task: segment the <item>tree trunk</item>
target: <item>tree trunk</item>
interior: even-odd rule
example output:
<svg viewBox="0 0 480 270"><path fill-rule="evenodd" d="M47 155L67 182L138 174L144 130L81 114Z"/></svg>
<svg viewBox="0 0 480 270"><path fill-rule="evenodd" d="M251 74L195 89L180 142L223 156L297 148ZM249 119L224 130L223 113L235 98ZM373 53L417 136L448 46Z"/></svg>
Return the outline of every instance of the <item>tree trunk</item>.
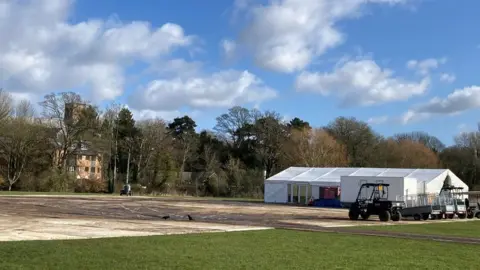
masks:
<svg viewBox="0 0 480 270"><path fill-rule="evenodd" d="M118 141L115 137L115 149L114 164L113 181L113 192L115 192L116 183L117 175L117 167L118 149Z"/></svg>
<svg viewBox="0 0 480 270"><path fill-rule="evenodd" d="M127 185L129 182L130 165L131 153L130 147L128 151L127 166L126 182Z"/></svg>
<svg viewBox="0 0 480 270"><path fill-rule="evenodd" d="M12 188L12 184L9 184L9 186L8 190L11 191Z"/></svg>

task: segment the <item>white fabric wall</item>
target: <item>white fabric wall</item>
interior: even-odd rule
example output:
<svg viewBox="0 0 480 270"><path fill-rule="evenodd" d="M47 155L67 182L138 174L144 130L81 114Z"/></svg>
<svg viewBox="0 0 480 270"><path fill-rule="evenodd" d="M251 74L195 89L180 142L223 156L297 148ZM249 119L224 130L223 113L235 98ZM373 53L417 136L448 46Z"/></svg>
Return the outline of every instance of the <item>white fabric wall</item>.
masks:
<svg viewBox="0 0 480 270"><path fill-rule="evenodd" d="M288 201L288 196L287 183L271 183L265 182L264 202L269 203L287 203Z"/></svg>
<svg viewBox="0 0 480 270"><path fill-rule="evenodd" d="M416 179L411 178L397 177L371 176L341 176L341 192L340 201L343 203L351 203L355 201L357 197L360 188L363 183L385 183L390 185L388 189L388 199L394 201L398 199L402 199L405 194L407 189L412 189L412 191L409 190L409 194L416 194ZM371 190L367 190L366 193L371 193Z"/></svg>
<svg viewBox="0 0 480 270"><path fill-rule="evenodd" d="M449 175L451 180L452 184L453 185L457 187L463 187L463 192L468 192L469 190L468 185L467 185L459 178L450 171L449 170L444 173L440 175L433 180L428 183L427 184L427 193L439 193L444 183L444 181L447 175Z"/></svg>

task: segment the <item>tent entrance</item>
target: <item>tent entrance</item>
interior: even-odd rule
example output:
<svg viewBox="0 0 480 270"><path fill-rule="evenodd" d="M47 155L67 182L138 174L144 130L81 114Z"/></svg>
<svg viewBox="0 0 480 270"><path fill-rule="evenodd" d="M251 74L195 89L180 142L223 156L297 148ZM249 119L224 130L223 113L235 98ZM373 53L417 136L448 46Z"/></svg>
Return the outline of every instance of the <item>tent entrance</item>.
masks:
<svg viewBox="0 0 480 270"><path fill-rule="evenodd" d="M304 205L308 204L308 200L310 199L312 193L311 186L307 184L288 184L288 201L289 203L298 204L304 204Z"/></svg>

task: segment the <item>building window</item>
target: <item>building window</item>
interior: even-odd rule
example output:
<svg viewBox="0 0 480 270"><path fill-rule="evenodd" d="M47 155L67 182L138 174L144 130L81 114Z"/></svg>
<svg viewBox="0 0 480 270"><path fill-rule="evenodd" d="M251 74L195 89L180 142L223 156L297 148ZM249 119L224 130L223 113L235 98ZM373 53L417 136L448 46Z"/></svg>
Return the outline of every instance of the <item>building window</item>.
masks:
<svg viewBox="0 0 480 270"><path fill-rule="evenodd" d="M95 167L91 167L90 170L91 173L95 173L96 169Z"/></svg>
<svg viewBox="0 0 480 270"><path fill-rule="evenodd" d="M101 169L99 167L97 170L97 173L100 173L101 171Z"/></svg>
<svg viewBox="0 0 480 270"><path fill-rule="evenodd" d="M84 169L86 173L87 172L89 171L89 167L85 167Z"/></svg>
<svg viewBox="0 0 480 270"><path fill-rule="evenodd" d="M74 172L75 171L75 167L74 166L70 166L69 169L70 172Z"/></svg>

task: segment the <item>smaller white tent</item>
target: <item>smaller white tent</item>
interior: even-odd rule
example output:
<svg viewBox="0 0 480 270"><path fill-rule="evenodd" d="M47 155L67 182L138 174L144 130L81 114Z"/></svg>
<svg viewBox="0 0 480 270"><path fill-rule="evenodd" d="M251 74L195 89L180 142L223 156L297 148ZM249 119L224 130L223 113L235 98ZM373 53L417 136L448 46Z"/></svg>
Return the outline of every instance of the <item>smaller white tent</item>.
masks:
<svg viewBox="0 0 480 270"><path fill-rule="evenodd" d="M417 182L417 194L426 193L438 193L442 187L447 175L450 176L451 182L454 186L463 187L463 191L468 191L468 186L448 169L408 169L386 168L345 168L341 167L333 168L291 167L265 180L265 188L264 201L270 203L287 203L292 202L305 204L311 197L317 200L320 196L320 189L323 187L340 187L341 176L362 176L371 178L382 177L414 178Z"/></svg>

